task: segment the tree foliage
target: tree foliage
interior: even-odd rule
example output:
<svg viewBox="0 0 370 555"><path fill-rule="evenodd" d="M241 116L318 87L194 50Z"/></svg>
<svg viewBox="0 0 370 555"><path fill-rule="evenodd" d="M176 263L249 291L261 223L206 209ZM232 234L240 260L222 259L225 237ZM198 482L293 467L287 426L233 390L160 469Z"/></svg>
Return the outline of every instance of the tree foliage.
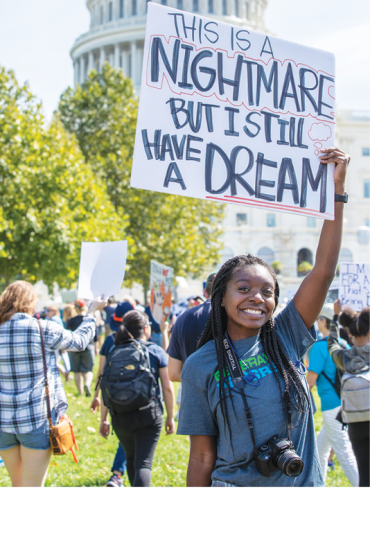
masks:
<svg viewBox="0 0 370 555"><path fill-rule="evenodd" d="M174 267L176 275L192 274L195 278L218 262L220 246L218 240L222 232L221 224L225 207L210 202L131 188L130 179L137 115L138 104L133 91L132 81L119 70L115 70L106 63L101 74L91 71L84 84L78 86L75 90L70 88L62 95L59 107L61 120L68 131L75 134L85 158L92 166L97 175L106 182L109 195L116 208L122 207L129 220L127 233L136 247L135 256L130 258L125 279L138 282L147 287L149 276L150 260L154 259Z"/></svg>
<svg viewBox="0 0 370 555"><path fill-rule="evenodd" d="M126 221L121 211L115 211L103 184L94 174L86 162L74 137L65 130L56 116L48 129L44 124L41 108L27 86L19 86L13 74L0 67L0 276L5 284L17 278L35 282L41 279L50 287L55 281L62 287L68 287L77 282L81 241L101 241L122 239Z"/></svg>

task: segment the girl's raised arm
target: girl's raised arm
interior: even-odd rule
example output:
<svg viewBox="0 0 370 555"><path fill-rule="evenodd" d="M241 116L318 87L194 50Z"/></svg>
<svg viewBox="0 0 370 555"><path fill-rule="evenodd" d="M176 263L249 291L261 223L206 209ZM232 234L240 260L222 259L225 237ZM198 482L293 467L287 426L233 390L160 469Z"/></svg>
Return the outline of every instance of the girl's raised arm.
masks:
<svg viewBox="0 0 370 555"><path fill-rule="evenodd" d="M317 318L324 303L331 283L334 278L338 261L342 238L343 212L344 207L343 202L335 202L335 217L334 221L325 220L322 229L316 255L314 267L301 284L293 300L294 303L302 319L308 329L313 325ZM334 179L335 185L335 194L344 195L345 191L345 179L348 166L351 158L337 147L332 147L327 149L322 149L320 158L322 164L335 163Z"/></svg>

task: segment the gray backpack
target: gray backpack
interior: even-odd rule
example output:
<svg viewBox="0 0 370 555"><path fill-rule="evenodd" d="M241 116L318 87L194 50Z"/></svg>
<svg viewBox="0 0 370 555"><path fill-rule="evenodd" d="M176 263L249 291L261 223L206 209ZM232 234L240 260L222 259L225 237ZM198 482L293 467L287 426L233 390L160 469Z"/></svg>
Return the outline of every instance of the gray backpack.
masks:
<svg viewBox="0 0 370 555"><path fill-rule="evenodd" d="M370 421L370 370L365 370L363 373L357 373L345 372L343 375L341 385L341 406L343 422L348 423L366 421Z"/></svg>

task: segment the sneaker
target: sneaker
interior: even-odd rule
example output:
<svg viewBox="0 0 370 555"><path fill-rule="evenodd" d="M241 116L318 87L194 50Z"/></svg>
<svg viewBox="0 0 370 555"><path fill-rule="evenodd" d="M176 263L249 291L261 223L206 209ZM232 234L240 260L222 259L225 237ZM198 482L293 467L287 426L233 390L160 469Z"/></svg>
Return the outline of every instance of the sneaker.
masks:
<svg viewBox="0 0 370 555"><path fill-rule="evenodd" d="M85 384L84 389L86 397L90 397L92 395L90 386L86 385Z"/></svg>
<svg viewBox="0 0 370 555"><path fill-rule="evenodd" d="M112 475L108 482L107 482L105 487L124 487L123 484L122 478L116 474L112 474Z"/></svg>

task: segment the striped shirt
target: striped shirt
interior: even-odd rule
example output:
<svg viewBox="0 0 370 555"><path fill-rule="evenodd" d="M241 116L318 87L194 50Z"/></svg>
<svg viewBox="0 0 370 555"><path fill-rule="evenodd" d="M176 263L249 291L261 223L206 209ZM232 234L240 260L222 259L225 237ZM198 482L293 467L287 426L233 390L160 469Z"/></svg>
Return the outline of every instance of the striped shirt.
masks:
<svg viewBox="0 0 370 555"><path fill-rule="evenodd" d="M41 427L47 418L47 408L45 394L45 383L41 340L39 327L36 319L25 313L16 313L6 322L0 325L0 431L10 433L28 433ZM68 404L56 363L55 350L84 351L95 334L95 319L89 314L75 333L67 330L51 320L41 320L45 340L46 356L51 407L55 409L56 423L66 411Z"/></svg>

